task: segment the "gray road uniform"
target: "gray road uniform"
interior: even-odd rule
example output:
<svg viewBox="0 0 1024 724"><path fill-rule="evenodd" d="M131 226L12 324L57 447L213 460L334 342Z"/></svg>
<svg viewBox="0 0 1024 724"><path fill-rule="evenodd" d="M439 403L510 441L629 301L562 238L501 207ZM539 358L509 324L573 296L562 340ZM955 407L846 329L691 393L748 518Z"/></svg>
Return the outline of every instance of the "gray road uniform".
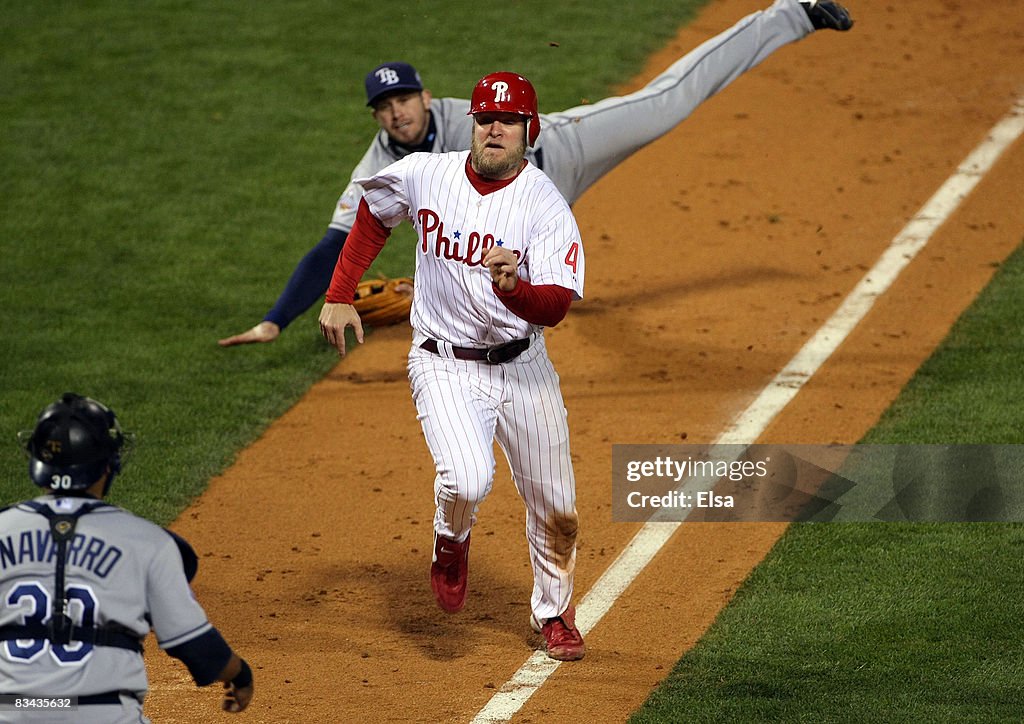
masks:
<svg viewBox="0 0 1024 724"><path fill-rule="evenodd" d="M548 175L571 206L586 189L636 151L673 129L710 97L783 46L803 38L815 30L804 8L795 0L778 0L769 8L748 15L726 31L698 46L637 92L550 114L541 114L542 132L535 148L527 149L527 158ZM470 147L472 119L468 114L469 100L439 97L430 102L435 134L431 153L466 150ZM352 174L352 179L371 177L406 153L390 142L386 132L381 130ZM361 186L351 181L339 199L329 227L346 233L351 229L362 194Z"/></svg>
<svg viewBox="0 0 1024 724"><path fill-rule="evenodd" d="M178 546L167 531L120 508L89 498L46 495L0 510L0 693L46 697L82 697L78 711L48 710L33 714L6 705L0 712L0 721L95 722L145 722L141 704L148 687L140 641L153 629L160 647L185 662L199 685L212 683L232 653L191 593ZM64 573L68 617L75 626L98 630L99 643L83 642L81 632L67 644L33 636L11 638L12 634L37 633L59 617L52 616L60 559L45 508L59 515L73 515L85 506L92 509L78 516L72 536L67 540Z"/></svg>

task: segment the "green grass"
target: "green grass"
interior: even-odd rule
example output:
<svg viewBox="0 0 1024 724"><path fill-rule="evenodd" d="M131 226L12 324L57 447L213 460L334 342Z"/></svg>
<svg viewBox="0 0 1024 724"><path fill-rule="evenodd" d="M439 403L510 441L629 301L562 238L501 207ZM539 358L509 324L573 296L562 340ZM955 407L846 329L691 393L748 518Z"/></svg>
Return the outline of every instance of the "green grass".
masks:
<svg viewBox="0 0 1024 724"><path fill-rule="evenodd" d="M793 525L741 588L700 643L680 661L666 682L630 720L635 723L692 721L923 722L1020 722L1024 717L1024 604L1019 596L1024 575L1024 525L988 523L928 524L884 523L854 524L833 523ZM1019 373L1024 344L1018 330L1024 328L1024 250L1018 249L863 442L874 444L952 443L1017 444L1024 442L1024 380Z"/></svg>
<svg viewBox="0 0 1024 724"><path fill-rule="evenodd" d="M374 127L364 106L362 76L379 62L403 58L417 64L435 94L465 96L476 78L498 68L516 69L534 80L546 110L604 96L610 85L628 80L701 2L650 0L622 13L619 1L393 4L299 0L290 3L172 2L1 2L4 41L0 46L0 297L4 326L1 383L0 503L33 495L13 434L32 425L36 411L68 389L108 402L139 438L112 500L166 523L337 360L314 331L315 308L275 344L221 351L214 340L256 322L269 307L295 262L323 233L335 201ZM1019 721L1024 704L1020 590L1024 537L1018 525L823 524L793 527L666 684L636 716L635 721ZM1021 443L1020 329L1024 329L1024 263L1018 253L866 441ZM394 249L381 265L389 273L411 272L411 258Z"/></svg>
<svg viewBox="0 0 1024 724"><path fill-rule="evenodd" d="M4 39L0 46L0 302L4 321L0 430L9 443L0 447L0 504L33 495L13 434L33 425L36 412L67 390L88 394L109 404L139 439L111 500L167 523L250 443L334 365L338 357L316 335L314 307L273 345L221 350L215 339L247 328L266 313L297 260L322 236L339 193L376 128L365 106L363 76L378 63L402 58L417 65L434 94L466 97L477 79L493 69L515 69L535 81L543 109L556 110L606 95L611 84L627 81L703 0L653 0L624 15L615 0L559 4L531 0L493 5L465 2L385 4L364 0L249 3L164 0L135 4L111 1L27 3L0 0ZM393 243L377 267L389 275L412 272L412 253Z"/></svg>

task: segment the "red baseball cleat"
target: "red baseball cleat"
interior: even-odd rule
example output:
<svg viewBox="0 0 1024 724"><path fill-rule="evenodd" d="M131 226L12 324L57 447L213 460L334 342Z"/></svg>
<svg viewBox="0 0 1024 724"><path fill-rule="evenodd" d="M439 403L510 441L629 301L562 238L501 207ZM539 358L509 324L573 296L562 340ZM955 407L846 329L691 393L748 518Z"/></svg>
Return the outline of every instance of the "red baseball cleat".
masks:
<svg viewBox="0 0 1024 724"><path fill-rule="evenodd" d="M469 536L461 544L444 537L436 536L431 572L431 586L438 604L444 610L451 613L459 612L464 606L466 597L468 576L468 553L470 542Z"/></svg>
<svg viewBox="0 0 1024 724"><path fill-rule="evenodd" d="M543 634L547 645L547 654L550 658L561 661L572 661L582 659L586 651L585 643L580 632L575 626L575 608L571 604L559 617L547 619L542 625L535 615L531 615L531 626L535 632Z"/></svg>

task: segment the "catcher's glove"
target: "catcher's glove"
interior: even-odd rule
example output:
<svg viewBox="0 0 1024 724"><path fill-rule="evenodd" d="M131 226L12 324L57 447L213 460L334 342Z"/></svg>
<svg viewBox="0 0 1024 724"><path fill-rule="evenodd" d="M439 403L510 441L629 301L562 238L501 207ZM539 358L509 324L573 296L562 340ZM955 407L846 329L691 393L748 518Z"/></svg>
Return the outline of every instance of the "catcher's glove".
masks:
<svg viewBox="0 0 1024 724"><path fill-rule="evenodd" d="M406 277L394 279L365 280L358 284L353 305L360 317L362 323L371 326L381 326L408 321L413 297L413 279Z"/></svg>

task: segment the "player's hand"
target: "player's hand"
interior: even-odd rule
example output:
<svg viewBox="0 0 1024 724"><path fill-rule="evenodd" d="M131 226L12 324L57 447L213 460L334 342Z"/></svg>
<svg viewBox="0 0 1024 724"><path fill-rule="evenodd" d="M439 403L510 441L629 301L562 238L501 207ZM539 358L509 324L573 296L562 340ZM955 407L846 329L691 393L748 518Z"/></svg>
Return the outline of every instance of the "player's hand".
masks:
<svg viewBox="0 0 1024 724"><path fill-rule="evenodd" d="M222 702L222 709L227 712L236 713L243 711L249 704L253 697L255 687L251 684L245 687L237 687L229 682L225 682L224 687L225 691L224 698Z"/></svg>
<svg viewBox="0 0 1024 724"><path fill-rule="evenodd" d="M345 345L345 329L350 326L354 329L356 340L361 344L364 340L363 331L360 318L353 305L337 303L325 303L320 313L319 320L321 332L325 339L338 350L339 356L344 357L346 352Z"/></svg>
<svg viewBox="0 0 1024 724"><path fill-rule="evenodd" d="M483 258L483 263L489 270L493 281L502 291L507 292L513 291L518 282L517 265L517 258L512 251L503 247L492 246Z"/></svg>
<svg viewBox="0 0 1024 724"><path fill-rule="evenodd" d="M236 713L243 711L250 703L253 697L254 687L254 678L250 665L233 652L230 659L218 676L217 679L224 682L224 697L222 701L222 709L227 712Z"/></svg>
<svg viewBox="0 0 1024 724"><path fill-rule="evenodd" d="M274 341L280 335L280 327L275 323L268 321L263 321L250 329L243 333L219 340L218 344L223 347L228 347L238 345L257 343L265 343Z"/></svg>

